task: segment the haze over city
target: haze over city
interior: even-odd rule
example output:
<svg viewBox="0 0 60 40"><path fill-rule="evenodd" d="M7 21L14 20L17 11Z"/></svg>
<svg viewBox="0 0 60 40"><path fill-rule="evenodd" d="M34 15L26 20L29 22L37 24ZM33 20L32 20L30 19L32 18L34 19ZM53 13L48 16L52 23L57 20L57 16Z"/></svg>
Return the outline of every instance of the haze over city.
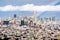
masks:
<svg viewBox="0 0 60 40"><path fill-rule="evenodd" d="M19 16L32 16L34 13L34 11L37 11L39 15L37 15L38 18L43 17L49 17L54 16L58 19L60 19L59 16L60 18L59 14L60 16L60 0L0 0L0 17L2 18L6 18L11 17L15 14L17 14Z"/></svg>

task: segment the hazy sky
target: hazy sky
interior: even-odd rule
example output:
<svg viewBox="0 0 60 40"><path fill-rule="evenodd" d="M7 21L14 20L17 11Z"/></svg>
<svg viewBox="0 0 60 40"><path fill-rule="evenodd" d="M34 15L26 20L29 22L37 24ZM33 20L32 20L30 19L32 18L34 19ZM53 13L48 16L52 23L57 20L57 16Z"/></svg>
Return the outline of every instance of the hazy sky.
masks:
<svg viewBox="0 0 60 40"><path fill-rule="evenodd" d="M40 5L45 5L54 3L55 4L57 2L59 2L59 0L0 0L0 6L12 5L16 6L17 4L17 6L20 5L18 6L28 4Z"/></svg>
<svg viewBox="0 0 60 40"><path fill-rule="evenodd" d="M47 8L48 10L53 10L53 11L43 11L43 12L40 11L38 12L39 15L37 17L41 17L44 16L45 17L46 16L46 17L50 17L50 16L56 16L56 18L59 18L60 16L59 15L60 15L60 0L0 0L0 17L2 17L2 18L12 17L13 16L13 14L17 14L18 16L30 16L33 15L34 12L34 10L40 10L39 8L41 8L41 10L46 10L46 7L45 6L50 6ZM48 9L49 7L54 6L54 7L51 8L51 9ZM55 6L58 6L58 7L55 7ZM43 6L42 8L41 6ZM47 16L48 14L49 16ZM57 9L57 8L59 8ZM21 11L21 10L23 10ZM45 8L44 7L45 7ZM34 9L33 8L34 8ZM55 10L54 10L55 9ZM58 9L59 9L59 10ZM19 10L20 10L20 11ZM32 11L31 11L32 10ZM58 10L58 11L57 11Z"/></svg>

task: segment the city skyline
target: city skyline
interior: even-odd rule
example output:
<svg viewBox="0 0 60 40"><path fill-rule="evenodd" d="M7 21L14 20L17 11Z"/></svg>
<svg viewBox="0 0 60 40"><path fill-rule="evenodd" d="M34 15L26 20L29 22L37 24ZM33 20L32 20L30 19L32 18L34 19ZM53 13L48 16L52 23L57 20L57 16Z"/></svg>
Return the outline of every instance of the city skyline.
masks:
<svg viewBox="0 0 60 40"><path fill-rule="evenodd" d="M59 19L60 16L59 15L60 15L60 9L59 10L55 7L58 6L58 8L60 8L59 6L60 6L60 0L2 0L0 1L0 16L1 18L8 18L8 17L13 17L13 14L17 14L18 16L32 16L34 12L34 10L37 10L32 8L31 7L33 7L33 6L36 7L36 6L39 6L40 7L40 6L44 6L46 8L45 6L50 6L51 7L51 6L54 6L56 10L53 9L53 11L44 11L45 9L42 9L43 10L43 12L40 11L38 12L39 15L37 16L39 18L39 17L51 17L51 16L56 16L57 19ZM14 8L14 7L21 7L21 6L24 6L22 7L23 10L21 11L21 10L20 11ZM27 10L23 8L25 8L25 5L26 7L30 7L28 8L30 11ZM15 11L12 11L13 8L14 8ZM12 10L11 7L13 7ZM33 9L33 11L30 10ZM11 9L11 11L9 11ZM4 8L6 8L4 9ZM43 8L43 7L42 7ZM30 9L29 9L30 8ZM9 9L9 10L8 9ZM37 9L38 10L38 9ZM52 10L52 9L51 9ZM5 11L4 11L5 10ZM58 10L58 11L57 10Z"/></svg>

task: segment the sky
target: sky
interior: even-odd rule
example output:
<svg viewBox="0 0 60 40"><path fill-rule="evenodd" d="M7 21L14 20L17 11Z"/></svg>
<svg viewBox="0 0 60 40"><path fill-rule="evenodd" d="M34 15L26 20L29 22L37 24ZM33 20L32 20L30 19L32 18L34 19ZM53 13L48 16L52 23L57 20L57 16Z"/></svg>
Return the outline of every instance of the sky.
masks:
<svg viewBox="0 0 60 40"><path fill-rule="evenodd" d="M35 13L33 12L38 12L36 16L36 17L40 18L41 17L50 17L54 16L58 19L60 19L59 16L60 18L59 14L60 16L60 0L0 0L0 17L3 18L13 17L13 14L17 14L17 16L31 16Z"/></svg>

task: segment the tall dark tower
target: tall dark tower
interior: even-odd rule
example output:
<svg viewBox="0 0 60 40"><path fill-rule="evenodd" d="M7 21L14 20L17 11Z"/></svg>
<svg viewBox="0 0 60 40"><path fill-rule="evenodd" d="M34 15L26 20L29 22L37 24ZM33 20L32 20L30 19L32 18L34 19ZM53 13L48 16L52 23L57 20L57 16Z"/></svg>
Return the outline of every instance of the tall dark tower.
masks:
<svg viewBox="0 0 60 40"><path fill-rule="evenodd" d="M55 21L55 17L56 16L52 17L52 21Z"/></svg>
<svg viewBox="0 0 60 40"><path fill-rule="evenodd" d="M16 14L14 14L14 18L16 18Z"/></svg>

